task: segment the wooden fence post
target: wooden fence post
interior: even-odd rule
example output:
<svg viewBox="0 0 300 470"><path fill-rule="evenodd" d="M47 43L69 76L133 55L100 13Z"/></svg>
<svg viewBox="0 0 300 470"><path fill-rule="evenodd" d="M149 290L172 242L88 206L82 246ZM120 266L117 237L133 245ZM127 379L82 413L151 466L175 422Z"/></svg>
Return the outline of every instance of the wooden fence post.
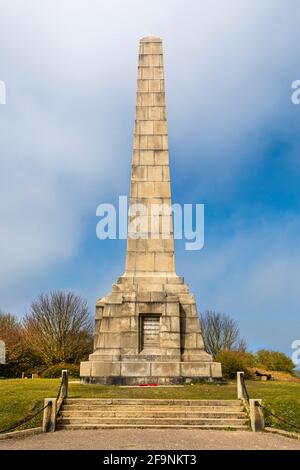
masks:
<svg viewBox="0 0 300 470"><path fill-rule="evenodd" d="M43 432L53 432L55 431L56 423L56 399L50 398L48 398L44 400L45 406L48 405L44 410L43 419L43 423L42 428Z"/></svg>
<svg viewBox="0 0 300 470"><path fill-rule="evenodd" d="M258 399L250 399L249 401L250 409L250 413L251 427L253 432L259 432L263 431L265 426L264 422L264 418L263 411L261 407L262 400Z"/></svg>

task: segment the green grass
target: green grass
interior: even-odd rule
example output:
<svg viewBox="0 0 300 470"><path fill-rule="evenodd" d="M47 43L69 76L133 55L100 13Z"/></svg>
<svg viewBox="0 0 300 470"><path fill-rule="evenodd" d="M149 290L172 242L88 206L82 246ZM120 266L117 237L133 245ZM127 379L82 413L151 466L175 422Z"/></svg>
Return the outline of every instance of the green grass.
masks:
<svg viewBox="0 0 300 470"><path fill-rule="evenodd" d="M263 405L269 408L272 412L285 420L298 426L298 429L283 423L265 413L265 420L266 426L274 427L288 431L300 433L300 382L276 382L254 382L248 381L247 386L250 397L263 399Z"/></svg>
<svg viewBox="0 0 300 470"><path fill-rule="evenodd" d="M69 398L90 398L94 397L113 398L159 398L182 399L236 399L236 384L232 382L226 385L208 384L197 384L174 388L139 387L131 388L112 386L81 385L76 383L69 383ZM60 379L10 379L8 380L0 380L0 430L7 428L41 407L45 398L56 397L59 386ZM265 404L275 413L283 418L300 426L300 383L275 381L271 382L263 382L247 381L250 398L262 398ZM267 425L293 431L297 431L291 427L281 424L276 419L267 418ZM17 429L24 429L41 425L41 415L30 422Z"/></svg>
<svg viewBox="0 0 300 470"><path fill-rule="evenodd" d="M32 413L40 407L42 407L44 402L44 398L56 397L60 382L60 379L26 379L4 379L0 381L0 430L6 429L26 416ZM18 428L18 430L39 426L41 424L42 414L28 423Z"/></svg>

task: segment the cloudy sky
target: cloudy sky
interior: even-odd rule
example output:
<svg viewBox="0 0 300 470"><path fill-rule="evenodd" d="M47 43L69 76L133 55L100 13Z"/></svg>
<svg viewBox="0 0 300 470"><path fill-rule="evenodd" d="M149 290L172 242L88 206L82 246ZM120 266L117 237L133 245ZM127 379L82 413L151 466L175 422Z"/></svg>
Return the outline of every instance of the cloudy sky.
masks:
<svg viewBox="0 0 300 470"><path fill-rule="evenodd" d="M251 349L265 347L282 350L291 355L291 341L300 338L300 221L299 217L300 199L299 185L300 171L300 107L291 103L291 83L300 77L300 4L299 0L137 0L0 0L0 79L6 83L7 103L0 106L0 308L23 316L38 293L55 289L72 289L88 299L92 310L96 298L106 293L116 278L124 272L125 241L101 241L96 238L96 208L100 202L116 203L119 195L129 193L131 153L133 134L138 42L141 37L151 34L162 36L164 43L173 202L205 204L205 247L199 252L186 252L182 242L176 242L176 271L186 279L196 296L199 310L212 309L230 314L236 319Z"/></svg>

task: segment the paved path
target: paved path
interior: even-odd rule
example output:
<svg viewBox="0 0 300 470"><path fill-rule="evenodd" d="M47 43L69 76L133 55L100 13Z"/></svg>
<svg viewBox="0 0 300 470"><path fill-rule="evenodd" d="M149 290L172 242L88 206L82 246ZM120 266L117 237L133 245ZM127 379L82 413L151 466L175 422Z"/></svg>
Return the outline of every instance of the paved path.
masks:
<svg viewBox="0 0 300 470"><path fill-rule="evenodd" d="M172 450L221 449L228 450L232 449L271 450L275 449L288 450L300 450L300 441L269 433L254 433L242 431L215 431L179 429L168 430L132 429L117 429L113 430L96 430L60 431L53 433L36 435L23 438L4 440L0 441L0 450L43 449L83 450L87 449L94 450L138 450L142 449L149 450Z"/></svg>

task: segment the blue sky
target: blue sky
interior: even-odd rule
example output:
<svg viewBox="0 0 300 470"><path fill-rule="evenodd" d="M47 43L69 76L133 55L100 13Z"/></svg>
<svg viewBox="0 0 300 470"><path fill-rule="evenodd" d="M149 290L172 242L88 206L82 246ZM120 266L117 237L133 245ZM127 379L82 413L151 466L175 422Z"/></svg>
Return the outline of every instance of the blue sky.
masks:
<svg viewBox="0 0 300 470"><path fill-rule="evenodd" d="M298 0L228 0L186 1L80 0L0 0L0 79L6 82L8 104L0 106L0 309L22 315L29 309L31 301L41 292L56 289L72 289L87 298L93 311L95 299L105 294L124 271L125 259L125 241L101 241L96 238L96 207L102 202L116 203L118 196L129 193L131 153L134 120L138 42L145 35L154 34L162 36L164 43L170 154L173 203L205 203L205 247L200 252L186 252L182 242L176 242L176 272L185 278L197 298L199 311L211 309L230 314L236 319L250 348L268 347L291 353L291 341L300 338L300 230L299 153L300 107L291 103L291 82L300 78L299 41L300 4Z"/></svg>

